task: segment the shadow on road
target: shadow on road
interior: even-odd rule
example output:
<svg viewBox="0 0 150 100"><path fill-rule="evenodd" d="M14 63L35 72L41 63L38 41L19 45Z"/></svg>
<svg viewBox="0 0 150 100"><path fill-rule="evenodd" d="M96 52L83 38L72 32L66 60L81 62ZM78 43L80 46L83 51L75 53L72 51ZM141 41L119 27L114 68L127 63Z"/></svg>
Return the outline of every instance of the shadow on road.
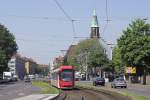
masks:
<svg viewBox="0 0 150 100"><path fill-rule="evenodd" d="M3 80L1 80L0 83L0 85L4 85L15 84L15 82L10 82Z"/></svg>
<svg viewBox="0 0 150 100"><path fill-rule="evenodd" d="M79 91L81 89L77 88L72 88L74 89L61 89L64 91L73 91L71 90L75 91Z"/></svg>

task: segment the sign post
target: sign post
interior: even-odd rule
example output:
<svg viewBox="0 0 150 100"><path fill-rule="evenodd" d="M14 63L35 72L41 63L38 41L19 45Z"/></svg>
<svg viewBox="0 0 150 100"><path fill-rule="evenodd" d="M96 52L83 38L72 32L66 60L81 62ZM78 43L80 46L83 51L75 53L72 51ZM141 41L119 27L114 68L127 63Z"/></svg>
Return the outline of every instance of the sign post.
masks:
<svg viewBox="0 0 150 100"><path fill-rule="evenodd" d="M127 72L125 73L129 75L129 83L131 83L131 76L132 74L136 74L136 67L126 67L125 71Z"/></svg>

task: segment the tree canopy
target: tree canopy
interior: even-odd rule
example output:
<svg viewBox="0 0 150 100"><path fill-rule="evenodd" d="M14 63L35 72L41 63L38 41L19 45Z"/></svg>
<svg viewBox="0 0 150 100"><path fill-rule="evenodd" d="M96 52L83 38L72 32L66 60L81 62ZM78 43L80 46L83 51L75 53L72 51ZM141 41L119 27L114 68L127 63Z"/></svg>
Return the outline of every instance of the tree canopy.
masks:
<svg viewBox="0 0 150 100"><path fill-rule="evenodd" d="M68 55L67 60L68 64L76 66L77 69L80 70L78 69L82 70L83 69L84 71L84 66L87 66L88 63L88 67L102 67L104 65L109 62L109 61L105 53L104 54L104 49L100 43L98 39L88 39L80 41L77 45L71 47L73 48L70 49L70 53Z"/></svg>
<svg viewBox="0 0 150 100"><path fill-rule="evenodd" d="M9 31L4 25L0 25L0 74L4 71L8 69L7 64L10 58L11 58L14 53L16 53L18 48L16 43L14 35L11 33Z"/></svg>
<svg viewBox="0 0 150 100"><path fill-rule="evenodd" d="M112 53L112 60L115 72L118 73L122 72L121 71L122 64L120 63L122 63L121 60L121 56L120 51L118 47L119 46L115 46Z"/></svg>
<svg viewBox="0 0 150 100"><path fill-rule="evenodd" d="M149 63L150 59L150 24L147 24L144 20L140 19L138 19L134 21L130 24L129 25L126 30L123 31L123 35L118 40L118 45L120 49L121 54L121 58L124 62L126 66L141 66L145 65L146 66L150 66L150 61Z"/></svg>

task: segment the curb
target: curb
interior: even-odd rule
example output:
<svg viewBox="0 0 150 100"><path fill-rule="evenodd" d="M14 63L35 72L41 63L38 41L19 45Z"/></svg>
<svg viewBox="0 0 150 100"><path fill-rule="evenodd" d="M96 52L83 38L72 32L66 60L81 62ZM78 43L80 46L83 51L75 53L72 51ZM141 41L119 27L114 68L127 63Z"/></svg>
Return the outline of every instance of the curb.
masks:
<svg viewBox="0 0 150 100"><path fill-rule="evenodd" d="M59 94L54 94L52 95L47 97L41 100L56 100L59 96Z"/></svg>
<svg viewBox="0 0 150 100"><path fill-rule="evenodd" d="M62 92L60 93L55 97L48 100L65 100L66 98L66 94Z"/></svg>

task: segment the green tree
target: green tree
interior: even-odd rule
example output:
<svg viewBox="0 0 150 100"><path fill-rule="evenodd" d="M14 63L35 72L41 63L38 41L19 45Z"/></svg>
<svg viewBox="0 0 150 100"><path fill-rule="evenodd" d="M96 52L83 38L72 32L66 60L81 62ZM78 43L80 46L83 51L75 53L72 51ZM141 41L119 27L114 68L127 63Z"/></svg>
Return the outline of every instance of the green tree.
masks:
<svg viewBox="0 0 150 100"><path fill-rule="evenodd" d="M97 66L102 67L103 65L103 68L105 64L106 66L109 62L109 61L105 53L105 50L99 42L97 39L91 48L89 52L90 52L88 59L89 57L88 61L89 59L88 63L89 65L95 67L99 67Z"/></svg>
<svg viewBox="0 0 150 100"><path fill-rule="evenodd" d="M71 50L70 48L70 53L68 53L68 57L67 58L68 64L74 64L72 65L76 66L76 68L82 72L85 72L86 69L85 66L88 66L88 69L91 70L92 68L101 67L107 64L109 61L105 53L104 54L104 49L100 43L98 39L87 39L85 40L80 41L76 46L74 46Z"/></svg>
<svg viewBox="0 0 150 100"><path fill-rule="evenodd" d="M150 67L150 24L148 24L144 21L146 20L138 19L134 21L130 24L129 25L126 30L123 31L123 35L118 40L118 44L121 54L121 58L125 65L127 66L131 66L142 67L142 68L144 71L143 84L146 84L146 72L149 65Z"/></svg>
<svg viewBox="0 0 150 100"><path fill-rule="evenodd" d="M112 55L112 60L115 72L117 73L121 73L121 66L122 68L121 63L121 56L119 48L117 47L118 46L114 47Z"/></svg>
<svg viewBox="0 0 150 100"><path fill-rule="evenodd" d="M65 64L74 66L76 70L79 70L79 64L78 64L76 55L77 49L77 45L71 45L69 49L67 56L66 54L64 61L65 59Z"/></svg>
<svg viewBox="0 0 150 100"><path fill-rule="evenodd" d="M85 39L87 40L83 40L78 43L76 51L76 56L78 57L76 57L78 62L80 65L80 69L84 71L86 70L85 66L89 66L87 67L89 68L93 66L96 66L93 64L97 64L98 63L93 61L96 61L97 58L94 57L96 54L97 50L98 51L97 47L98 49L100 45L99 46L99 42L98 39ZM92 54L93 52L93 55ZM92 58L93 57L93 60Z"/></svg>
<svg viewBox="0 0 150 100"><path fill-rule="evenodd" d="M2 72L8 70L7 64L10 59L11 58L13 54L17 52L17 46L14 35L13 34L9 32L9 30L2 25L0 25L0 74L2 74Z"/></svg>

